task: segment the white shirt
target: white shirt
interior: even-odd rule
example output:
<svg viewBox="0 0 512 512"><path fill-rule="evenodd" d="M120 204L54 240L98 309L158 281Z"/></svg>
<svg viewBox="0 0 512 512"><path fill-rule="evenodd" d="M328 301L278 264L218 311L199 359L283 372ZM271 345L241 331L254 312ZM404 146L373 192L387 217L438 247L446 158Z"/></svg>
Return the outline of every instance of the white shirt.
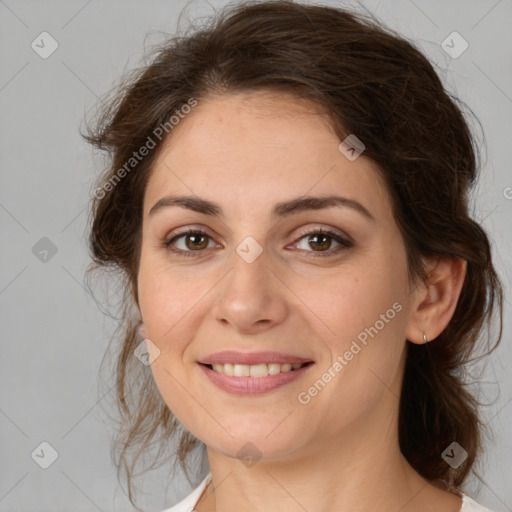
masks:
<svg viewBox="0 0 512 512"><path fill-rule="evenodd" d="M203 491L210 481L211 479L211 473L209 473L200 484L187 496L177 504L170 508L166 509L161 512L193 512L194 509ZM459 512L491 512L490 510L482 506L467 495L461 492L462 500L462 506Z"/></svg>

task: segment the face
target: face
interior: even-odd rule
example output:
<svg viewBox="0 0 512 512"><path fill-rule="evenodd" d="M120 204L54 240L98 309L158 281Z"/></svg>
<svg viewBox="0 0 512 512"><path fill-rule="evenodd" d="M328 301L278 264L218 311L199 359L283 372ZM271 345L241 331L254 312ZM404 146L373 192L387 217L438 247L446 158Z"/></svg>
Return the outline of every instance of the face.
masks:
<svg viewBox="0 0 512 512"><path fill-rule="evenodd" d="M365 433L373 436L397 411L407 326L411 318L405 247L392 213L390 198L373 164L362 155L353 160L339 149L340 141L324 118L314 112L308 104L286 95L273 95L273 99L258 93L221 96L201 101L173 130L155 163L144 197L141 255L138 278L139 304L144 326L143 334L160 352L151 367L158 389L171 411L190 432L213 450L238 458L250 441L262 458L283 460L306 454ZM224 351L237 352L226 359L242 366L207 368L211 355ZM345 197L333 202L304 202L306 198ZM288 372L287 361L309 362ZM190 196L194 201L172 202L178 196Z"/></svg>

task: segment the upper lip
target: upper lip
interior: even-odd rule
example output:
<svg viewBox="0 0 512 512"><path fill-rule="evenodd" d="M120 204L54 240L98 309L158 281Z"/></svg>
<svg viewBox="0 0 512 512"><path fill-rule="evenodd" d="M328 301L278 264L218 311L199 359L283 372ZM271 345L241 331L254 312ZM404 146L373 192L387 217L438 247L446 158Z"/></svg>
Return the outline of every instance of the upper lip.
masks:
<svg viewBox="0 0 512 512"><path fill-rule="evenodd" d="M313 360L292 355L281 353L268 351L260 352L246 353L230 350L213 353L200 360L199 363L206 364L234 364L253 365L265 363L289 364L295 364L312 362Z"/></svg>

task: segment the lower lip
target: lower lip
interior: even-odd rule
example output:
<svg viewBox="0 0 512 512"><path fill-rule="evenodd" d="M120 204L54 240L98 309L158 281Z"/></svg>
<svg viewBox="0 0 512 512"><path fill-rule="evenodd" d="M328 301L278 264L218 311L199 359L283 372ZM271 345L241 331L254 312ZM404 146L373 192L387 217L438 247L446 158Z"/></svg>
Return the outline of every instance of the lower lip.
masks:
<svg viewBox="0 0 512 512"><path fill-rule="evenodd" d="M215 385L227 392L240 395L261 394L274 390L297 379L305 373L314 363L309 363L298 369L287 372L283 372L275 375L269 375L266 377L239 377L229 376L215 371L203 364L199 364L201 369L211 381Z"/></svg>

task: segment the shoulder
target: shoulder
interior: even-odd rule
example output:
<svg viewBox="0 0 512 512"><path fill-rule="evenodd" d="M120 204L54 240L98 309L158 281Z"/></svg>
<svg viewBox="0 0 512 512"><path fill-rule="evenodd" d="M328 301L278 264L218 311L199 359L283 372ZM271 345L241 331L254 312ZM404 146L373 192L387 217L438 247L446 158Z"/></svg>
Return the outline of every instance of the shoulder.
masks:
<svg viewBox="0 0 512 512"><path fill-rule="evenodd" d="M161 512L190 512L194 509L196 504L204 489L209 482L211 478L211 473L208 474L199 485L188 495L184 498L178 503L170 508L164 510Z"/></svg>
<svg viewBox="0 0 512 512"><path fill-rule="evenodd" d="M462 506L459 512L492 512L486 508L479 504L466 494L462 494Z"/></svg>

